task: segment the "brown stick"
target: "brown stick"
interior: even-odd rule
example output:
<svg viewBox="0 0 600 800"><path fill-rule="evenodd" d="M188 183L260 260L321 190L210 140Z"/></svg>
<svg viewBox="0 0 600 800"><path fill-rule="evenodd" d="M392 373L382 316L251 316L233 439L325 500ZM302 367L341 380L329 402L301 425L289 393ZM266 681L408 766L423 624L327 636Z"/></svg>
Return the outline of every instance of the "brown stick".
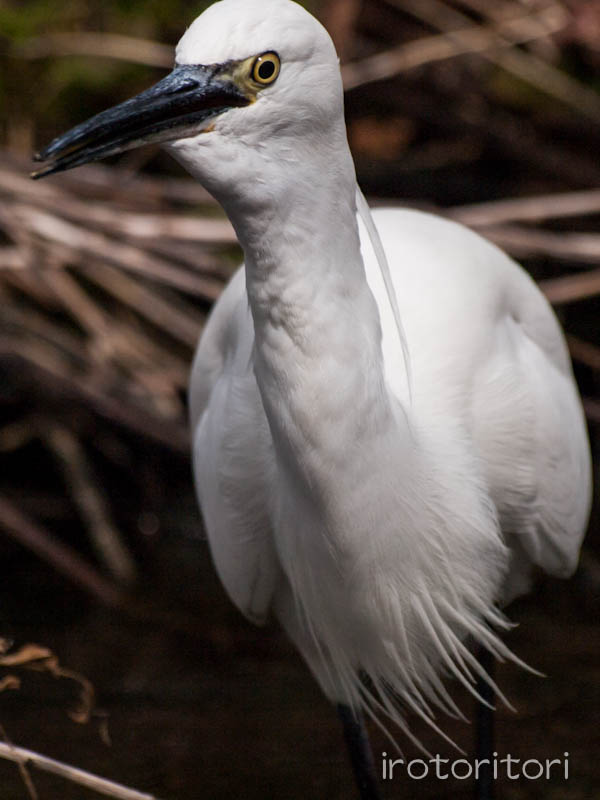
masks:
<svg viewBox="0 0 600 800"><path fill-rule="evenodd" d="M0 190L51 213L60 207L60 215L75 222L96 226L108 231L141 239L150 238L170 238L215 244L231 244L238 241L230 222L226 218L169 214L150 214L117 209L99 203L83 202L55 185L35 183L28 178L8 170L0 170Z"/></svg>
<svg viewBox="0 0 600 800"><path fill-rule="evenodd" d="M600 234L590 233L557 233L536 229L521 227L516 225L510 226L502 226L478 228L479 232L486 237L515 255L522 257L541 256L549 256L555 259L595 264L600 260Z"/></svg>
<svg viewBox="0 0 600 800"><path fill-rule="evenodd" d="M43 432L44 437L53 452L58 458L66 479L66 484L79 510L97 554L118 582L125 584L132 584L137 576L135 563L113 523L107 503L99 488L100 484L79 442L65 427L54 425Z"/></svg>
<svg viewBox="0 0 600 800"><path fill-rule="evenodd" d="M200 317L196 317L171 303L157 292L153 291L125 273L106 264L93 263L82 267L83 273L97 284L141 315L189 347L194 348L198 341L203 321Z"/></svg>
<svg viewBox="0 0 600 800"><path fill-rule="evenodd" d="M13 246L0 247L0 270L25 270L27 267L27 262L20 248Z"/></svg>
<svg viewBox="0 0 600 800"><path fill-rule="evenodd" d="M567 334L566 337L571 357L575 360L586 365L596 371L600 371L600 347L577 337L571 334Z"/></svg>
<svg viewBox="0 0 600 800"><path fill-rule="evenodd" d="M512 222L540 222L545 220L600 213L600 190L593 189L581 191L568 192L519 198L511 198L472 205L456 206L446 211L448 215L464 224L476 227L492 226Z"/></svg>
<svg viewBox="0 0 600 800"><path fill-rule="evenodd" d="M10 208L0 208L0 217L12 216L17 218L35 234L45 240L79 252L82 256L96 258L100 253L108 262L113 263L129 271L145 275L149 278L172 286L188 293L214 301L222 292L222 283L218 281L174 267L170 262L145 253L136 247L118 242L105 235L76 226L59 217L23 204L15 204Z"/></svg>
<svg viewBox="0 0 600 800"><path fill-rule="evenodd" d="M539 38L531 35L536 30L543 37L564 27L569 19L559 4L553 4L539 14L528 18L506 20L499 23L495 36L495 48L482 48L479 52L483 57L556 99L596 122L600 121L600 98L598 94L567 74L531 54L511 47L523 34L530 33L530 39ZM470 21L468 16L438 0L386 0L391 4L408 11L417 18L444 32L450 40L455 41L460 46L462 33L459 29ZM480 30L485 30L484 26L475 26ZM499 32L506 25L508 30ZM543 16L544 22L540 25Z"/></svg>
<svg viewBox="0 0 600 800"><path fill-rule="evenodd" d="M558 305L585 299L595 296L600 295L600 268L589 272L580 273L542 281L538 284L540 288L553 305Z"/></svg>
<svg viewBox="0 0 600 800"><path fill-rule="evenodd" d="M28 59L36 59L72 55L82 55L94 57L106 57L156 67L172 68L174 61L174 51L173 47L153 41L123 35L80 31L76 33L56 33L30 38L12 49L12 55Z"/></svg>
<svg viewBox="0 0 600 800"><path fill-rule="evenodd" d="M509 48L558 30L564 27L564 19L559 18L556 13L556 7L552 7L552 15L547 10L541 14L523 16L517 20L507 20L491 27L469 24L468 18L462 15L461 23L463 27L441 34L421 38L369 57L358 62L343 64L342 71L344 88L348 90L367 83L391 77L397 74L432 62L445 60L470 53L477 53L493 59L496 56L486 54L490 49ZM417 15L411 2L409 10ZM403 5L400 1L394 5Z"/></svg>
<svg viewBox="0 0 600 800"><path fill-rule="evenodd" d="M17 765L23 782L31 799L32 800L39 800L39 795L28 770L26 761L19 754L17 749L9 738L3 726L0 724L0 733L6 745L14 755L14 760Z"/></svg>
<svg viewBox="0 0 600 800"><path fill-rule="evenodd" d="M122 595L116 587L108 581L71 548L61 542L15 507L8 498L0 493L0 524L8 535L53 566L56 570L107 605L117 607L122 605Z"/></svg>
<svg viewBox="0 0 600 800"><path fill-rule="evenodd" d="M129 399L112 397L106 394L97 386L76 375L72 375L62 369L59 361L49 362L48 353L41 353L19 340L4 337L0 342L0 365L13 370L14 374L23 375L35 385L43 396L54 399L61 404L68 400L76 400L103 416L145 438L152 440L173 451L188 455L189 449L189 436L187 430L183 425L164 419L159 419L147 413L142 407L133 405Z"/></svg>
<svg viewBox="0 0 600 800"><path fill-rule="evenodd" d="M65 779L86 787L106 796L112 797L118 800L158 800L155 796L147 793L143 793L72 766L62 763L30 750L0 742L0 758L22 764L30 764L40 769L60 776Z"/></svg>

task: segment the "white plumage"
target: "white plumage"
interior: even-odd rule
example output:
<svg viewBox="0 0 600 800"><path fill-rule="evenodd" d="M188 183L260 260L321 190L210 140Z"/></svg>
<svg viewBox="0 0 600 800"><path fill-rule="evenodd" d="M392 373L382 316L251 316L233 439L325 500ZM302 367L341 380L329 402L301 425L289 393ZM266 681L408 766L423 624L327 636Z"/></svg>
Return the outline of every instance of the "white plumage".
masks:
<svg viewBox="0 0 600 800"><path fill-rule="evenodd" d="M413 710L431 720L433 704L457 712L438 674L452 674L471 687L481 668L463 642L468 633L498 655L510 655L493 629L506 625L499 607L529 589L534 566L561 578L573 573L589 511L590 463L584 418L563 336L551 308L529 277L500 250L460 225L427 214L397 208L377 210L373 214L390 267L410 358L410 387L392 311L368 235L357 221L355 174L346 139L338 62L328 34L310 15L288 0L225 0L212 6L190 28L176 50L178 64L217 63L274 50L281 59L281 75L250 104L215 116L209 131L170 144L173 154L215 194L233 220L246 260L213 309L195 357L190 390L196 487L216 568L231 599L248 618L260 624L273 611L295 643L330 699L386 714L404 728L401 712L387 700L389 687ZM359 670L371 676L370 690L358 680Z"/></svg>

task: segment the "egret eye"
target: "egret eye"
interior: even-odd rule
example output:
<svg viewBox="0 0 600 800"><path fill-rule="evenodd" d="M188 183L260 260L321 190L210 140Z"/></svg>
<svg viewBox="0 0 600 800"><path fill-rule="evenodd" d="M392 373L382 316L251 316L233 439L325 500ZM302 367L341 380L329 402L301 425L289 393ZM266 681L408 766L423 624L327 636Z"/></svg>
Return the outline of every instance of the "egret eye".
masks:
<svg viewBox="0 0 600 800"><path fill-rule="evenodd" d="M252 68L252 77L255 82L261 85L267 85L273 83L278 76L280 69L280 60L276 52L267 52L257 57L254 62Z"/></svg>

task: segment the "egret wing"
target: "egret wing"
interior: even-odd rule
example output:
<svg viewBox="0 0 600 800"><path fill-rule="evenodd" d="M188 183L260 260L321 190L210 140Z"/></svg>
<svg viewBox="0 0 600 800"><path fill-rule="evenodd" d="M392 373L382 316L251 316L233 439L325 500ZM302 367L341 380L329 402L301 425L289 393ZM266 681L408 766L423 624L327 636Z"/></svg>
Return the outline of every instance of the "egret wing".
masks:
<svg viewBox="0 0 600 800"><path fill-rule="evenodd" d="M455 440L466 443L470 437L512 556L505 600L528 590L532 564L556 576L569 576L575 568L589 513L591 472L585 421L563 334L550 306L530 277L497 247L461 225L425 213L403 209L378 209L373 214L389 259L407 338L413 381L413 418L426 429L454 429ZM382 323L386 378L391 388L407 407L411 402L393 320L374 258L366 245L364 252L368 279L378 302Z"/></svg>
<svg viewBox="0 0 600 800"><path fill-rule="evenodd" d="M214 562L221 580L232 600L245 615L255 623L263 623L268 612L279 573L270 524L268 482L274 466L270 434L252 367L254 332L246 296L243 269L232 280L217 303L204 331L194 362L190 391L190 401L194 434L193 455L195 483Z"/></svg>
<svg viewBox="0 0 600 800"><path fill-rule="evenodd" d="M471 408L474 439L483 462L492 498L497 508L502 530L511 549L511 565L506 587L507 601L529 589L531 565L558 577L569 577L575 569L589 514L591 487L590 455L583 412L570 364L564 338L554 315L545 299L525 274L506 269L506 309L496 324L495 336L496 346L478 372Z"/></svg>

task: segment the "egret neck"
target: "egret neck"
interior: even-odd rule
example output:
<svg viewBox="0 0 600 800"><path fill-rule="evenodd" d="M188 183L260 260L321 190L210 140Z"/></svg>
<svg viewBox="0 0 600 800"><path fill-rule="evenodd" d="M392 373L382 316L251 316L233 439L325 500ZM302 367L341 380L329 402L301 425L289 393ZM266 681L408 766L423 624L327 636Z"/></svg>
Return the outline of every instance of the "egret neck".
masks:
<svg viewBox="0 0 600 800"><path fill-rule="evenodd" d="M203 149L185 141L173 146L174 154L196 173L226 209L244 252L247 290L255 331L254 369L278 455L294 469L296 481L303 473L306 484L321 490L330 483L324 474L333 475L348 462L350 448L360 447L363 451L378 433L388 435L395 419L384 378L379 313L364 272L356 215L356 177L342 118L332 123L325 140L287 143L284 136L276 138L271 155L266 148L243 148L241 156L239 139L231 149L224 140L218 166L214 168L215 147L212 143L210 161L197 156Z"/></svg>

